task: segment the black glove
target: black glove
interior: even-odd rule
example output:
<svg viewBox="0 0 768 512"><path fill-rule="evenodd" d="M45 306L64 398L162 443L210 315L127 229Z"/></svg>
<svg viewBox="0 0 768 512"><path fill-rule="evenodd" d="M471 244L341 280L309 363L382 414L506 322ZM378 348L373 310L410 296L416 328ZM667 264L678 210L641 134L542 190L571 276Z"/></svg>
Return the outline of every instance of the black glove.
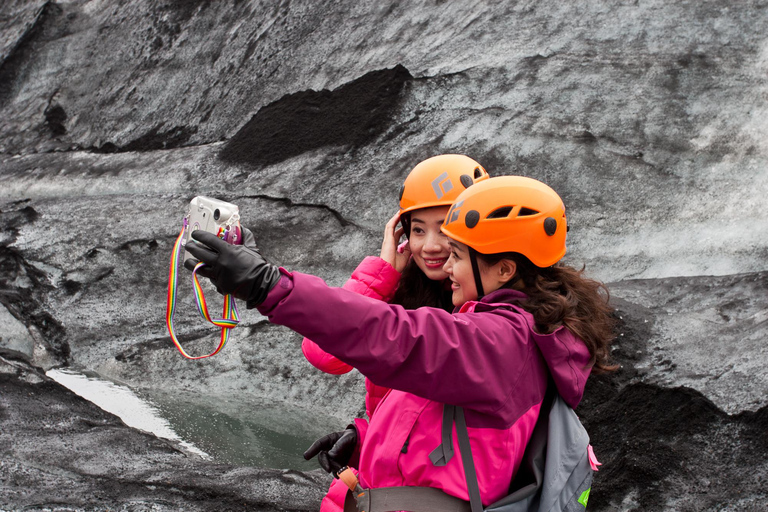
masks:
<svg viewBox="0 0 768 512"><path fill-rule="evenodd" d="M357 444L357 432L354 426L350 425L344 431L331 433L315 441L303 454L306 461L316 456L322 468L327 472L336 475L339 470L348 465Z"/></svg>
<svg viewBox="0 0 768 512"><path fill-rule="evenodd" d="M199 261L208 265L198 270L198 274L208 277L221 295L232 294L236 299L245 300L248 310L264 302L268 292L279 282L280 274L278 267L267 262L261 255L256 247L253 235L249 230L242 228L244 245L232 245L206 231L196 230L191 233L192 240L188 241L184 248L197 259L187 259L183 266L192 271Z"/></svg>
<svg viewBox="0 0 768 512"><path fill-rule="evenodd" d="M254 251L259 252L256 244L255 237L252 232L247 228L241 226L241 233L242 243L241 245ZM204 266L199 269L197 273L200 276L213 279L214 275L213 268L209 266ZM200 261L198 259L191 259L185 260L185 269L194 270L194 266Z"/></svg>

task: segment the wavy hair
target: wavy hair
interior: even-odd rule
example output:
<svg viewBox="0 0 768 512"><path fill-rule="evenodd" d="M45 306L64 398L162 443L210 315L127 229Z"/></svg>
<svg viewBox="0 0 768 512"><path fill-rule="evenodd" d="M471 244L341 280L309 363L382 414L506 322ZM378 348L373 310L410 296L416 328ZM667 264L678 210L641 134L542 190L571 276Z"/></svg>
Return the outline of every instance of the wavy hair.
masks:
<svg viewBox="0 0 768 512"><path fill-rule="evenodd" d="M527 296L527 300L521 301L520 306L533 315L537 331L543 334L551 333L561 326L565 327L585 343L592 357L594 373L613 371L619 367L610 361L610 346L615 337L615 327L616 323L612 308L609 304L610 295L604 284L584 276L584 268L577 270L561 263L545 268L536 267L528 258L519 253L510 252L490 255L478 254L478 259L491 266L503 259L510 259L517 264L517 275L502 287L521 289L518 283L522 280L522 290Z"/></svg>

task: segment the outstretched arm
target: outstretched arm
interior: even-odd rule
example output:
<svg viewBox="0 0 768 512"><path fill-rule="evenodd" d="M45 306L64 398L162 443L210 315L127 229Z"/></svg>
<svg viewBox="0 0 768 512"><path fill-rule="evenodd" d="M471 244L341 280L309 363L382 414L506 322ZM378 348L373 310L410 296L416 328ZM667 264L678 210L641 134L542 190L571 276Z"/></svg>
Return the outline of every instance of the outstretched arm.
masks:
<svg viewBox="0 0 768 512"><path fill-rule="evenodd" d="M357 267L348 281L344 284L343 288L373 299L388 302L396 290L400 275L391 265L381 258L373 257L366 257ZM304 338L302 342L302 351L308 361L318 369L327 373L337 375L347 373L353 369L353 367L323 350L309 338Z"/></svg>
<svg viewBox="0 0 768 512"><path fill-rule="evenodd" d="M520 378L544 379L543 375L532 376L527 373L540 365L529 365L532 352L525 317L511 308L501 308L496 312L450 314L436 307L410 310L366 298L341 289L329 287L318 277L284 271L279 283L259 309L271 322L286 326L313 339L323 349L349 363L377 384L408 392L436 401L469 407L494 415L505 404Z"/></svg>

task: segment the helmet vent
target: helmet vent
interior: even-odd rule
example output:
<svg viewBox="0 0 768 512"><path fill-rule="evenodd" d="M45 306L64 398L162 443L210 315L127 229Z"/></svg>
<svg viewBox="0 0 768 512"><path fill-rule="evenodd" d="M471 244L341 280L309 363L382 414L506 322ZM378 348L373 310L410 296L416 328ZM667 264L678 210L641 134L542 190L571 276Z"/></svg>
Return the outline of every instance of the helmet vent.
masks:
<svg viewBox="0 0 768 512"><path fill-rule="evenodd" d="M523 206L518 214L518 217L535 215L539 213L538 211L528 208L524 207Z"/></svg>
<svg viewBox="0 0 768 512"><path fill-rule="evenodd" d="M486 219L492 219L503 218L508 217L511 212L513 208L511 205L506 207L502 207L495 210L488 215Z"/></svg>
<svg viewBox="0 0 768 512"><path fill-rule="evenodd" d="M473 185L474 181L472 177L466 174L462 174L464 175L461 175L460 180L461 184L466 188L468 188L472 185Z"/></svg>
<svg viewBox="0 0 768 512"><path fill-rule="evenodd" d="M483 176L484 174L482 170L478 167L476 167L474 171L474 179L477 179Z"/></svg>
<svg viewBox="0 0 768 512"><path fill-rule="evenodd" d="M403 197L405 189L405 184L402 184L400 188L399 195L399 201L401 201Z"/></svg>
<svg viewBox="0 0 768 512"><path fill-rule="evenodd" d="M544 227L545 233L549 236L553 236L557 229L557 221L551 217L547 217L544 222Z"/></svg>
<svg viewBox="0 0 768 512"><path fill-rule="evenodd" d="M478 223L480 219L480 215L478 211L474 210L470 210L465 217L465 225L471 229L475 227Z"/></svg>

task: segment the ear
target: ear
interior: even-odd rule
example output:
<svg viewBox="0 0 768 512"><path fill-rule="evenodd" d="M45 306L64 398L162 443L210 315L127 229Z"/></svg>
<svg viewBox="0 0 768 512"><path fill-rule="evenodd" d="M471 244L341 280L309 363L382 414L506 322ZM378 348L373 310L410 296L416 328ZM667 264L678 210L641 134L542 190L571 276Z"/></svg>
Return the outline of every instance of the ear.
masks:
<svg viewBox="0 0 768 512"><path fill-rule="evenodd" d="M502 259L497 265L497 270L498 274L497 278L502 285L508 282L514 278L517 270L517 265L513 260L507 259Z"/></svg>

